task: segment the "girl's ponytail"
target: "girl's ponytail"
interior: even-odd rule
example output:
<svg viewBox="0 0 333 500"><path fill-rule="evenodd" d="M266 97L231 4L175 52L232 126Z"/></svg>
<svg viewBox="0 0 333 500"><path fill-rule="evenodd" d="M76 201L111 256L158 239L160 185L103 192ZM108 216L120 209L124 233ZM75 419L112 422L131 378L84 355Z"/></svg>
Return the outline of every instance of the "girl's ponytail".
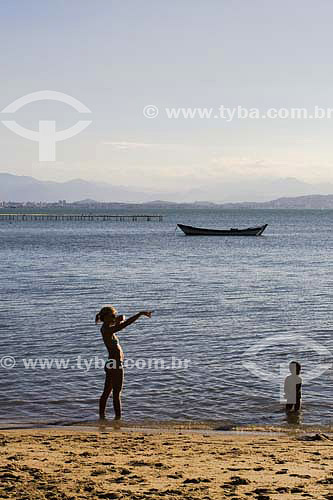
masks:
<svg viewBox="0 0 333 500"><path fill-rule="evenodd" d="M112 315L115 321L117 315L117 311L113 306L109 305L101 308L101 310L96 315L95 322L96 324L102 322L104 322L104 318L108 315Z"/></svg>

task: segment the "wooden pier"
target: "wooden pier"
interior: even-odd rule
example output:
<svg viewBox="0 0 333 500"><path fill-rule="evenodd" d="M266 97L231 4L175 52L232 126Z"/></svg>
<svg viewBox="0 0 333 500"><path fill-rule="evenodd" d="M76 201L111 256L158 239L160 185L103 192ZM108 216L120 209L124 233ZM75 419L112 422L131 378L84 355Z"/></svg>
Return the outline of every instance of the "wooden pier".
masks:
<svg viewBox="0 0 333 500"><path fill-rule="evenodd" d="M122 214L118 215L100 214L60 214L38 213L0 213L0 221L76 221L134 221L132 222L141 221L163 221L163 216L159 215L146 215Z"/></svg>

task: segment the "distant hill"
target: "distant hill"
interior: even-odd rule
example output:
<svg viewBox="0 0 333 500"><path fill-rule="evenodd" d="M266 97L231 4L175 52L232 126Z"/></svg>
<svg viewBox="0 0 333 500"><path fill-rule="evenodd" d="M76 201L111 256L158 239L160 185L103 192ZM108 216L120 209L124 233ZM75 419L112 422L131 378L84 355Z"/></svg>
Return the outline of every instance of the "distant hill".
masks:
<svg viewBox="0 0 333 500"><path fill-rule="evenodd" d="M310 184L291 177L283 178L272 178L256 177L250 178L246 176L231 180L212 180L209 185L202 184L199 188L189 190L185 194L187 195L182 197L182 201L192 201L196 200L205 201L213 201L219 203L258 202L267 202L284 197L294 197L312 195L327 195L333 193L333 184Z"/></svg>
<svg viewBox="0 0 333 500"><path fill-rule="evenodd" d="M333 209L333 194L329 195L312 195L293 197L284 197L266 202L251 202L229 203L223 203L221 204L209 202L197 202L193 203L171 204L168 202L153 202L161 207L167 207L171 205L180 207L197 208L209 208L234 209Z"/></svg>
<svg viewBox="0 0 333 500"><path fill-rule="evenodd" d="M131 189L121 186L115 186L105 183L93 182L77 179L65 182L41 181L32 177L24 176L18 176L6 173L0 173L0 201L9 201L24 202L29 201L36 202L40 201L47 202L54 202L60 200L65 200L71 202L78 200L92 200L118 202L140 202L151 201L167 193L153 193Z"/></svg>
<svg viewBox="0 0 333 500"><path fill-rule="evenodd" d="M65 200L69 202L75 202L79 205L92 205L96 202L123 203L147 203L155 207L190 206L198 208L222 206L224 208L333 208L333 185L311 185L293 178L244 180L225 182L217 182L211 186L203 186L199 189L187 189L186 183L180 184L180 192L137 190L122 186L116 186L106 183L86 181L81 179L76 179L65 182L42 181L26 176L18 176L7 173L0 173L0 201L25 202L55 202L59 200ZM246 199L251 201L246 202L240 201ZM205 200L217 200L215 202Z"/></svg>
<svg viewBox="0 0 333 500"><path fill-rule="evenodd" d="M312 195L293 197L284 197L274 200L266 202L254 202L232 203L223 204L222 206L225 208L245 208L278 209L333 209L333 194L328 195Z"/></svg>

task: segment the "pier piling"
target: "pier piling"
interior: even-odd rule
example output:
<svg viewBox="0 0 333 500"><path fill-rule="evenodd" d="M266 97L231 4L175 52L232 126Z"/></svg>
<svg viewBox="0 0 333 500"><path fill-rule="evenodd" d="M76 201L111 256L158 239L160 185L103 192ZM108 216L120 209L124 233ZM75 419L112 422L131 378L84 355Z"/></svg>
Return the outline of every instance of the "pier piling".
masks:
<svg viewBox="0 0 333 500"><path fill-rule="evenodd" d="M40 213L36 214L22 213L0 213L0 221L112 221L123 222L130 221L134 222L141 221L157 221L161 222L163 219L163 215L144 215L146 214L138 215L134 214L124 215L94 214L58 214Z"/></svg>

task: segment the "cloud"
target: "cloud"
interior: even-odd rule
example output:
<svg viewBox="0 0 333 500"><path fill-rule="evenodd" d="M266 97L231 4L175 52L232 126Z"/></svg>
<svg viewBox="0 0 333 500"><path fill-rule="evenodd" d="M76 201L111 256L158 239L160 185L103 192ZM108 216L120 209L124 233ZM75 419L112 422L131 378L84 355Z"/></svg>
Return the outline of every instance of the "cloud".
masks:
<svg viewBox="0 0 333 500"><path fill-rule="evenodd" d="M101 145L110 146L116 150L125 151L138 150L136 149L150 150L155 149L159 150L182 149L188 149L189 147L182 144L155 143L134 142L126 141L105 141Z"/></svg>
<svg viewBox="0 0 333 500"><path fill-rule="evenodd" d="M225 175L231 177L252 175L254 176L285 177L296 176L308 182L315 182L321 180L325 177L330 180L332 173L332 163L328 161L324 162L308 158L304 155L289 154L288 159L284 158L273 158L225 157L216 155L211 157L210 162L210 167L217 177Z"/></svg>
<svg viewBox="0 0 333 500"><path fill-rule="evenodd" d="M125 151L135 149L150 149L156 145L149 143L131 142L123 141L117 142L113 141L115 142L104 142L101 144L105 145L110 146L114 149L119 150L123 150Z"/></svg>

